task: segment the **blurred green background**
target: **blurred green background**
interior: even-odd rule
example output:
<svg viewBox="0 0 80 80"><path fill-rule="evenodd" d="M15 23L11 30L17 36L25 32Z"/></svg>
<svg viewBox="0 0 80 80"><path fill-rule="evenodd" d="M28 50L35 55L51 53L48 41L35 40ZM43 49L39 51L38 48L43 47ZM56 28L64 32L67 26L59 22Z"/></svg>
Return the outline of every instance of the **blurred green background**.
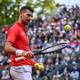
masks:
<svg viewBox="0 0 80 80"><path fill-rule="evenodd" d="M0 29L2 25L5 24L11 25L12 24L17 20L19 12L20 7L24 5L28 5L32 7L34 10L34 16L33 14L34 18L40 17L44 17L50 15L54 15L56 12L58 6L55 2L54 0L0 0Z"/></svg>

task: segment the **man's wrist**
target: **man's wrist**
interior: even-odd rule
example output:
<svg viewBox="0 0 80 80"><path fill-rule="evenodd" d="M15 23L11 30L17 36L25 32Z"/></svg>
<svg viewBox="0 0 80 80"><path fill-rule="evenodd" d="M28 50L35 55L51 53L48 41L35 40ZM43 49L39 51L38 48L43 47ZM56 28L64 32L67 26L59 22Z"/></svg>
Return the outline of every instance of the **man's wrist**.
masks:
<svg viewBox="0 0 80 80"><path fill-rule="evenodd" d="M16 52L17 57L18 56L22 56L24 54L24 50L17 49Z"/></svg>

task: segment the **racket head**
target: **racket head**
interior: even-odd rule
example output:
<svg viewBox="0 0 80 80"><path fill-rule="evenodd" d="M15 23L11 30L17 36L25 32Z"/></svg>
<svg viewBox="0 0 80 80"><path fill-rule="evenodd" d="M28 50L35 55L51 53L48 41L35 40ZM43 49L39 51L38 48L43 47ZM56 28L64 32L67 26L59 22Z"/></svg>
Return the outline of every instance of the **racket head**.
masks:
<svg viewBox="0 0 80 80"><path fill-rule="evenodd" d="M66 43L60 43L46 48L44 48L41 50L36 51L35 50L34 55L42 54L46 54L51 53L64 49L66 45Z"/></svg>

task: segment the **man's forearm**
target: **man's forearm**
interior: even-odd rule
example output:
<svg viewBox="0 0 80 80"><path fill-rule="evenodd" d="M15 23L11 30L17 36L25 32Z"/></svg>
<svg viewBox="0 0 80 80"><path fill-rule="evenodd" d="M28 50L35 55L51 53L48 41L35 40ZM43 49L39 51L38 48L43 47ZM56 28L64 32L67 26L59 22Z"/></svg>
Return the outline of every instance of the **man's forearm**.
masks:
<svg viewBox="0 0 80 80"><path fill-rule="evenodd" d="M9 53L14 53L12 54L16 53L17 48L16 50L15 46L14 48L10 42L6 42L5 45L4 49L7 53L11 54Z"/></svg>

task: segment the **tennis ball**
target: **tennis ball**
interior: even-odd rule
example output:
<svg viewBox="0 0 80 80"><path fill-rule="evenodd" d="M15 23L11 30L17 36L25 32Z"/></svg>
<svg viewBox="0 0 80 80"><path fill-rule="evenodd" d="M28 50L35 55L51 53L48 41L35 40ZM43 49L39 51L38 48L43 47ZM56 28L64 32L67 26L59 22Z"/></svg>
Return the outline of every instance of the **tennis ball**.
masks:
<svg viewBox="0 0 80 80"><path fill-rule="evenodd" d="M36 63L35 66L36 68L43 71L44 69L44 65L40 63Z"/></svg>
<svg viewBox="0 0 80 80"><path fill-rule="evenodd" d="M69 25L65 25L64 28L65 31L70 31L71 30L71 26Z"/></svg>
<svg viewBox="0 0 80 80"><path fill-rule="evenodd" d="M43 64L39 64L39 69L43 71L44 69L44 68Z"/></svg>

